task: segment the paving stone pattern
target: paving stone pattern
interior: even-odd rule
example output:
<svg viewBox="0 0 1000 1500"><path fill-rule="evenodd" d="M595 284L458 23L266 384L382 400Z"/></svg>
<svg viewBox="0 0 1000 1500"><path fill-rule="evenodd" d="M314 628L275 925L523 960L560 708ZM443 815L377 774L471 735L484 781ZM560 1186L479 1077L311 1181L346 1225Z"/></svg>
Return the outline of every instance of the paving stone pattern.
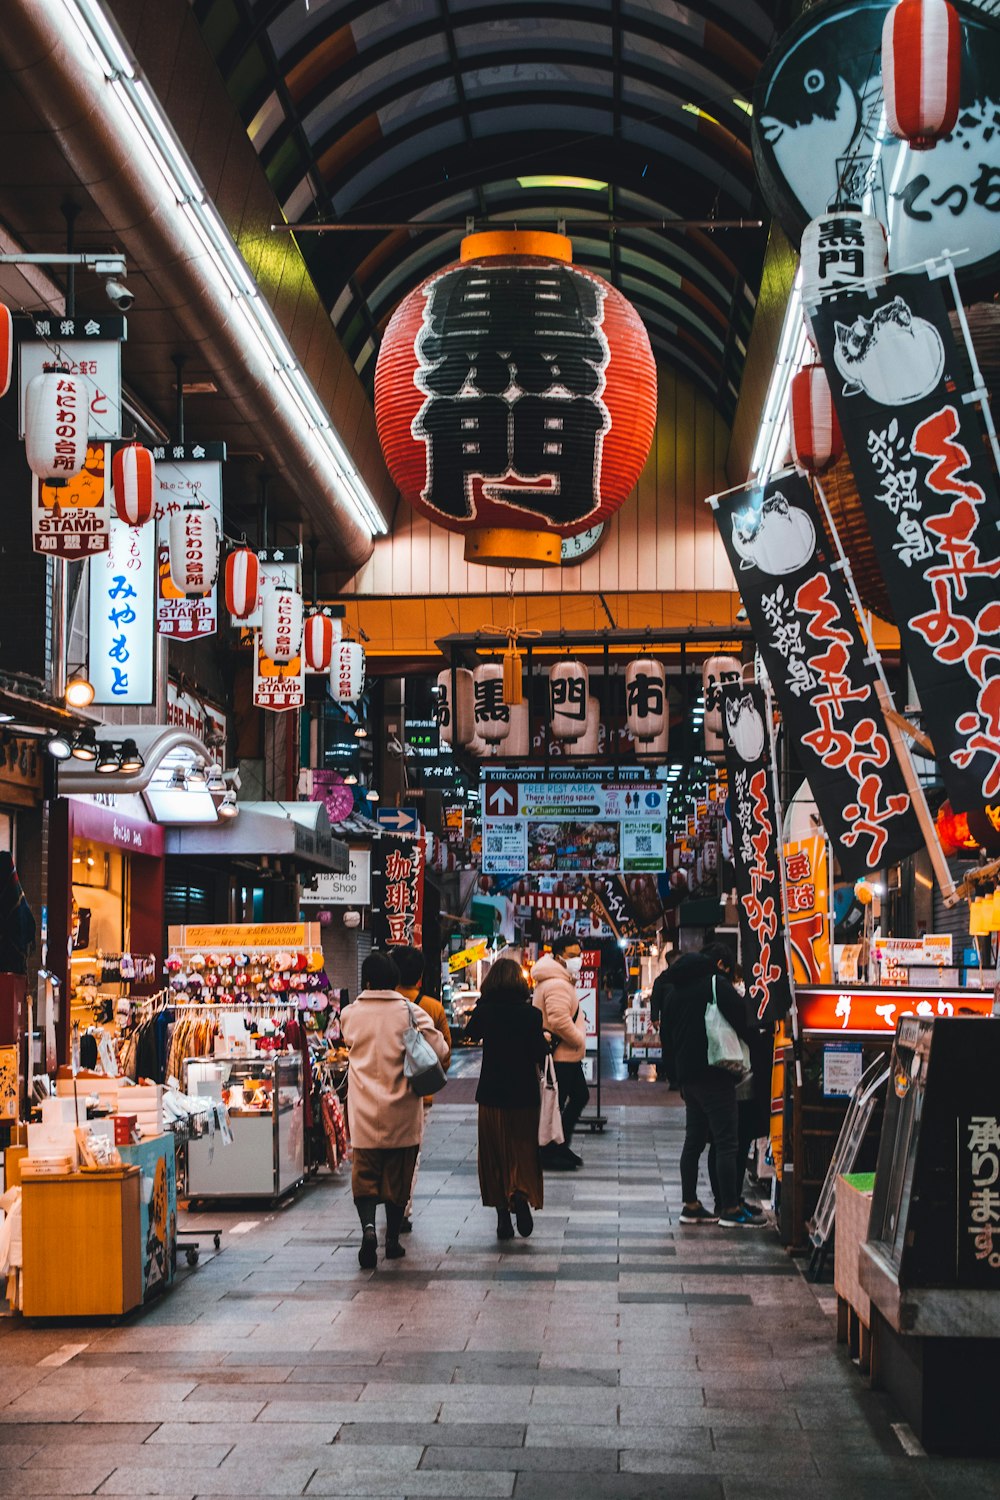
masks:
<svg viewBox="0 0 1000 1500"><path fill-rule="evenodd" d="M546 1207L530 1240L498 1245L492 1214L477 1202L474 1108L437 1103L430 1119L407 1258L365 1274L357 1266L358 1237L347 1172L321 1178L285 1207L206 1215L226 1227L222 1252L182 1275L173 1294L119 1324L32 1327L0 1317L0 1496L166 1496L513 1497L517 1500L835 1500L997 1497L1000 1464L905 1456L891 1424L899 1419L885 1396L869 1391L835 1340L829 1291L816 1295L769 1231L739 1233L680 1227L677 1169L682 1117L677 1107L611 1108L606 1135L578 1138L586 1168L546 1181Z"/></svg>

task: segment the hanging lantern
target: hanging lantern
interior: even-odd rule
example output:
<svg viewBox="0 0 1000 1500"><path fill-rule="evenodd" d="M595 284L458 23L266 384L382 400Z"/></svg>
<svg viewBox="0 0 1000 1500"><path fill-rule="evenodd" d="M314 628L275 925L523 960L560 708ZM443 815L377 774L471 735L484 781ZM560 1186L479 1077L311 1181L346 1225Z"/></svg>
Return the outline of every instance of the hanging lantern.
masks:
<svg viewBox="0 0 1000 1500"><path fill-rule="evenodd" d="M635 485L651 445L656 416L656 369L646 329L630 302L594 273L571 266L572 243L562 235L531 231L495 231L465 237L459 262L437 272L407 296L391 318L382 340L374 381L378 436L393 481L412 505L435 524L466 535L466 561L512 565L559 565L562 538L588 530L617 512Z"/></svg>
<svg viewBox="0 0 1000 1500"><path fill-rule="evenodd" d="M590 695L588 699L586 724L582 736L572 745L572 754L580 756L595 756L599 754L601 734L600 706L597 698Z"/></svg>
<svg viewBox="0 0 1000 1500"><path fill-rule="evenodd" d="M308 672L317 673L324 673L329 670L332 662L335 643L340 640L341 632L340 622L321 612L317 611L310 614L306 619L303 633L305 665Z"/></svg>
<svg viewBox="0 0 1000 1500"><path fill-rule="evenodd" d="M121 521L132 527L142 526L153 517L155 503L155 469L153 456L149 449L138 443L133 443L114 452L112 463L112 485L116 514Z"/></svg>
<svg viewBox="0 0 1000 1500"><path fill-rule="evenodd" d="M867 289L884 284L888 275L888 249L884 227L877 219L857 209L829 211L812 220L805 228L801 242L801 297L808 335L814 344L809 310L833 291L848 292L860 281L865 285L854 290L863 297Z"/></svg>
<svg viewBox="0 0 1000 1500"><path fill-rule="evenodd" d="M11 385L13 366L14 342L14 329L11 311L5 304L0 303L0 397L5 396Z"/></svg>
<svg viewBox="0 0 1000 1500"><path fill-rule="evenodd" d="M277 664L286 665L298 656L302 645L303 625L303 603L301 593L293 587L282 584L272 584L265 589L262 610L261 643L264 654Z"/></svg>
<svg viewBox="0 0 1000 1500"><path fill-rule="evenodd" d="M510 705L510 733L499 748L499 753L505 758L527 758L530 750L528 703L522 699L518 704Z"/></svg>
<svg viewBox="0 0 1000 1500"><path fill-rule="evenodd" d="M589 672L579 661L569 660L557 663L551 669L549 675L549 700L551 731L554 738L572 743L582 737L586 729L589 698Z"/></svg>
<svg viewBox="0 0 1000 1500"><path fill-rule="evenodd" d="M334 702L355 704L361 697L365 686L365 655L362 645L358 642L342 640L334 645L330 670L330 689Z"/></svg>
<svg viewBox="0 0 1000 1500"><path fill-rule="evenodd" d="M886 121L891 132L916 150L926 150L953 131L959 112L962 38L959 16L948 0L899 0L887 13L882 30L882 77Z"/></svg>
<svg viewBox="0 0 1000 1500"><path fill-rule="evenodd" d="M474 708L475 733L489 744L505 741L510 731L510 708L504 701L504 664L492 661L479 664L473 672Z"/></svg>
<svg viewBox="0 0 1000 1500"><path fill-rule="evenodd" d="M723 728L722 715L722 690L729 685L737 685L743 683L743 663L737 658L725 654L708 658L703 665L702 674L704 709L704 726L707 734L709 730L721 737ZM720 754L722 748L720 740Z"/></svg>
<svg viewBox="0 0 1000 1500"><path fill-rule="evenodd" d="M969 816L965 813L955 813L949 800L945 800L939 808L935 818L935 828L945 856L951 857L962 851L974 850L979 847L978 841L971 831Z"/></svg>
<svg viewBox="0 0 1000 1500"><path fill-rule="evenodd" d="M835 464L845 448L826 373L821 363L811 363L799 371L791 380L789 405L790 441L794 463L802 471L811 475L824 472Z"/></svg>
<svg viewBox="0 0 1000 1500"><path fill-rule="evenodd" d="M244 620L256 612L259 602L261 575L259 559L254 551L246 547L236 549L229 554L225 566L225 602L230 615L239 620Z"/></svg>
<svg viewBox="0 0 1000 1500"><path fill-rule="evenodd" d="M219 553L219 526L214 514L203 505L187 505L171 515L168 528L168 547L170 578L175 588L186 597L205 597L213 590L217 578Z"/></svg>
<svg viewBox="0 0 1000 1500"><path fill-rule="evenodd" d="M65 370L47 370L29 380L25 393L25 445L27 461L33 473L41 480L56 482L73 477L83 470L87 457L89 410L89 397L85 382Z"/></svg>
<svg viewBox="0 0 1000 1500"><path fill-rule="evenodd" d="M456 702L452 704L452 671L447 669L439 673L437 679L437 717L441 743L453 746L466 746L475 736L474 706L475 702L473 675L469 669L459 668L454 672Z"/></svg>
<svg viewBox="0 0 1000 1500"><path fill-rule="evenodd" d="M665 715L663 731L654 741L636 744L636 758L642 763L652 765L663 763L669 751L669 715Z"/></svg>
<svg viewBox="0 0 1000 1500"><path fill-rule="evenodd" d="M659 738L666 722L667 698L666 673L664 665L654 658L646 657L633 660L627 664L625 673L627 726L638 746L643 747Z"/></svg>

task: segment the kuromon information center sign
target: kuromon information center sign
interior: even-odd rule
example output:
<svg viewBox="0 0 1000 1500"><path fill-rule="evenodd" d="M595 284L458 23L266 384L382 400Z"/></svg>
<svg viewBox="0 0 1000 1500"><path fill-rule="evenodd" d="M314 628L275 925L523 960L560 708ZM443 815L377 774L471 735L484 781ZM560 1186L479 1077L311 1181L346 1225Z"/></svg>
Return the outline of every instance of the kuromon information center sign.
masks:
<svg viewBox="0 0 1000 1500"><path fill-rule="evenodd" d="M513 777L488 775L481 787L483 826L483 872L500 875L535 873L658 873L664 871L668 791L661 783L605 780L523 782Z"/></svg>

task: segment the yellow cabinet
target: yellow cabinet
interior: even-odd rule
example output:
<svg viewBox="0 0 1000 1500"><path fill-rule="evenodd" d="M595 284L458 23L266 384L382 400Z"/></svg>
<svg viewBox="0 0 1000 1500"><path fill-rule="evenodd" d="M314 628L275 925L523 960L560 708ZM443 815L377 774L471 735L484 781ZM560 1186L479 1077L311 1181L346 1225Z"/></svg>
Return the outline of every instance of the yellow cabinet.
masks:
<svg viewBox="0 0 1000 1500"><path fill-rule="evenodd" d="M122 1315L144 1299L140 1251L140 1168L133 1166L118 1168L39 1178L22 1176L23 1312L28 1317L77 1317Z"/></svg>

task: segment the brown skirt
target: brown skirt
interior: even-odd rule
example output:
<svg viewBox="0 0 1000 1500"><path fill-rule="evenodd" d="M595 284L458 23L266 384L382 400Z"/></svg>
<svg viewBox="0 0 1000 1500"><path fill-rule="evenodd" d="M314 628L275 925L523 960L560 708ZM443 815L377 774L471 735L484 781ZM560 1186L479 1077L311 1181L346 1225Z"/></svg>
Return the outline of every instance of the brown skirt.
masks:
<svg viewBox="0 0 1000 1500"><path fill-rule="evenodd" d="M543 1208L543 1179L538 1146L539 1106L511 1109L480 1105L478 1111L478 1164L482 1203L487 1207L509 1208L514 1194L523 1194L533 1209Z"/></svg>
<svg viewBox="0 0 1000 1500"><path fill-rule="evenodd" d="M352 1158L352 1190L354 1198L372 1197L403 1207L408 1204L419 1146L415 1144L410 1146L380 1149L354 1148Z"/></svg>

